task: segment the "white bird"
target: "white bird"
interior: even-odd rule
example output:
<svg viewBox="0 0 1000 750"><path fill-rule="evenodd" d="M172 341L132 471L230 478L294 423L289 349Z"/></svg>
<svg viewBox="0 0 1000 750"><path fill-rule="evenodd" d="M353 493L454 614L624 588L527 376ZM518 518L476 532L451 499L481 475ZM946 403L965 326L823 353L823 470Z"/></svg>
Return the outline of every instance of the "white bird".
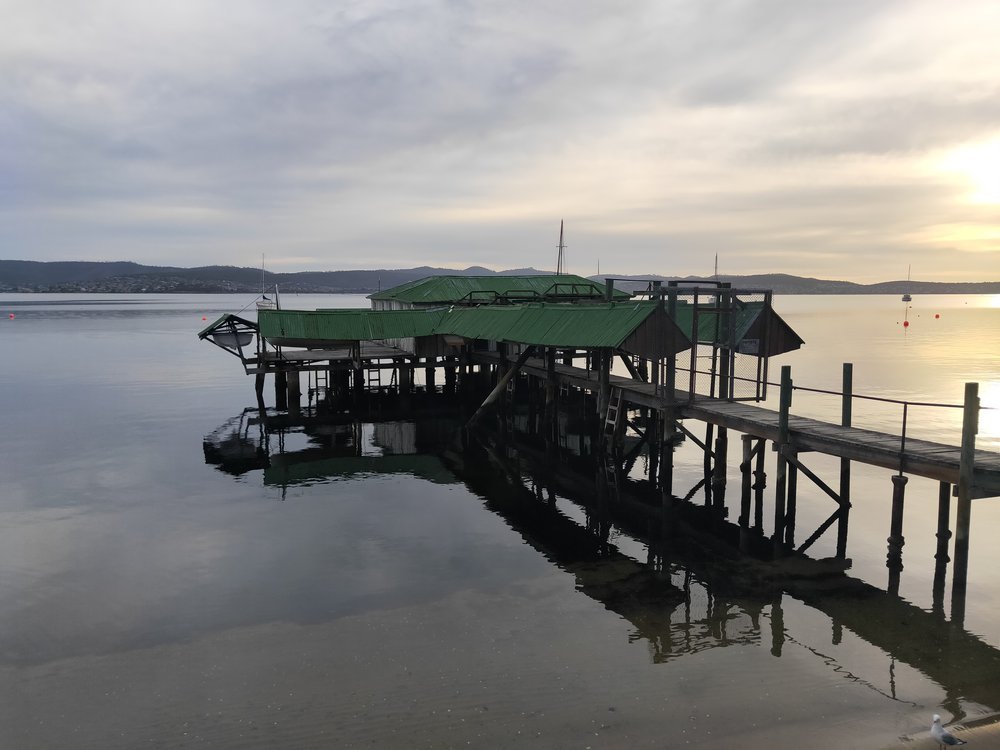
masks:
<svg viewBox="0 0 1000 750"><path fill-rule="evenodd" d="M942 726L940 715L934 714L930 732L932 737L938 742L941 747L948 746L954 746L967 744L967 742L955 737Z"/></svg>

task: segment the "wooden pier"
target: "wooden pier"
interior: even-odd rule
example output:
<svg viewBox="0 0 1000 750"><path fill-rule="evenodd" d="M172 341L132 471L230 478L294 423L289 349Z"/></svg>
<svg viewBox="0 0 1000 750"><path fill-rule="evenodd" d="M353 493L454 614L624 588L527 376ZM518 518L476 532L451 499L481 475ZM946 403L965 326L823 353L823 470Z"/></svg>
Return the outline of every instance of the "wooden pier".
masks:
<svg viewBox="0 0 1000 750"><path fill-rule="evenodd" d="M730 433L740 436L740 525L748 540L763 518L767 480L764 470L765 447L770 443L777 456L773 479L772 544L775 557L804 552L829 530L836 527L836 557L846 558L851 498L851 463L862 463L894 471L887 559L891 590L898 589L903 547L903 512L908 475L939 481L937 562L949 563L951 498L957 498L953 578L953 618L963 619L972 499L1000 495L1000 455L975 448L979 408L977 384L966 385L962 442L957 446L914 439L900 436L852 426L852 367L845 363L840 424L792 415L792 369L782 366L778 410L754 405L767 397L769 357L798 348L803 342L772 309L770 291L734 289L725 284L685 287L679 282L651 282L645 292L631 296L615 289L610 278L603 289L584 279L562 276L547 289L542 277L426 280L373 296L373 310L260 311L258 323L226 315L198 334L239 357L247 373L255 375L258 401L262 408L265 376L273 375L277 408L296 412L301 396L300 372L311 378L305 391L348 403L373 390L390 390L404 397L418 389L438 390L435 373L444 368L444 392L468 391L470 381L489 391L469 421L472 425L494 409L509 414L519 381L527 383L548 432L554 432L561 401L575 401L597 424L600 443L609 456L622 458L624 432L630 428L650 457L648 478L666 500L673 496L673 450L679 439L688 438L703 451L706 504L724 513ZM834 502L832 515L801 543L795 543L799 477L811 481ZM808 453L826 454L840 460L838 476L825 481L805 463ZM256 352L243 352L249 337L257 337ZM629 373L628 378L611 372L618 360Z"/></svg>

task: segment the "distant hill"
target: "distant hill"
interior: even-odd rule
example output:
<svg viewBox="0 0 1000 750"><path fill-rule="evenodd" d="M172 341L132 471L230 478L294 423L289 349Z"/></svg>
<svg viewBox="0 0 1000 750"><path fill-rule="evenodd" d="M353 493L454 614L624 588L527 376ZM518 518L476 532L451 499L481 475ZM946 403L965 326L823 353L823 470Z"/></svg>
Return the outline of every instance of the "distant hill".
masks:
<svg viewBox="0 0 1000 750"><path fill-rule="evenodd" d="M0 259L0 292L180 293L185 292L217 293L221 292L250 293L260 292L262 287L261 269L217 265L192 268L147 266L131 262L44 262ZM277 284L280 290L289 293L368 293L432 275L519 275L552 273L531 268L519 268L496 272L480 266L452 269L422 266L417 268L331 271L314 271L287 273L263 272L263 286L270 288ZM720 276L718 280L743 288L770 289L779 294L901 294L907 291L913 294L955 293L974 294L1000 294L1000 281L971 283L894 281L868 285L779 274ZM650 280L668 281L668 277L654 275L640 276L616 276L616 286L625 289L644 289ZM591 276L594 281L604 284L604 276ZM695 277L687 277L682 281L696 281Z"/></svg>
<svg viewBox="0 0 1000 750"><path fill-rule="evenodd" d="M389 269L276 273L253 268L226 266L208 266L192 268L145 266L130 262L45 262L10 260L0 260L0 291L13 292L175 293L190 292L216 293L221 292L254 293L278 284L279 290L290 293L368 293L432 275L491 275L497 272L477 265L462 269L450 269L425 266L407 269ZM535 269L518 269L516 273L546 273Z"/></svg>
<svg viewBox="0 0 1000 750"><path fill-rule="evenodd" d="M702 281L707 284L715 281L726 282L737 288L768 289L780 294L885 294L902 295L905 291L914 294L1000 294L1000 282L957 282L893 281L870 284L860 284L852 282L801 277L785 274L759 274L742 276L732 275L720 275L716 280L703 277L684 277L679 281L692 282ZM633 275L617 277L616 286L622 289L633 291L647 288L650 280L668 281L672 278L655 275L640 276ZM603 282L604 277L590 276L593 280Z"/></svg>

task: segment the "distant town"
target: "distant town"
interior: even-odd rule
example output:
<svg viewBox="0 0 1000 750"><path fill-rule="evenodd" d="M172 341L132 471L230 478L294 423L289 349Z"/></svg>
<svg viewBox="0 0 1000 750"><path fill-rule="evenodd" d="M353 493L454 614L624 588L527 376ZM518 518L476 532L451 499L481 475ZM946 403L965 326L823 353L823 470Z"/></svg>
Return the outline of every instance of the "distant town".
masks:
<svg viewBox="0 0 1000 750"><path fill-rule="evenodd" d="M0 293L158 293L258 293L277 284L284 293L369 293L432 275L514 275L545 274L553 271L524 268L497 271L477 266L460 269L437 268L424 266L406 269L387 269L275 273L253 268L226 266L209 266L190 268L147 266L130 262L46 262L0 259ZM995 294L1000 294L1000 281L963 283L900 280L869 284L819 279L782 274L722 275L703 280L729 282L741 287L770 289L779 294ZM622 289L645 287L648 280L673 278L659 275L621 275L609 274ZM588 277L603 282L604 275Z"/></svg>

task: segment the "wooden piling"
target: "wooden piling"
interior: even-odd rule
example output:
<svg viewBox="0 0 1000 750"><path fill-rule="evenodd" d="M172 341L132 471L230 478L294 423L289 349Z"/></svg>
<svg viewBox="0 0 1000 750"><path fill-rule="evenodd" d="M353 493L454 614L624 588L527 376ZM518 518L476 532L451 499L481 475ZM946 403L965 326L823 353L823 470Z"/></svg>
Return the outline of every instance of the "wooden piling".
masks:
<svg viewBox="0 0 1000 750"><path fill-rule="evenodd" d="M601 420L605 417L610 399L610 373L612 358L611 350L606 348L602 348L597 351L597 358L599 365L597 417Z"/></svg>
<svg viewBox="0 0 1000 750"><path fill-rule="evenodd" d="M558 377L556 371L556 348L548 347L545 354L546 369L544 419L546 424L546 433L553 442L557 441L557 431L558 427L557 406L559 388Z"/></svg>
<svg viewBox="0 0 1000 750"><path fill-rule="evenodd" d="M785 543L789 549L793 549L795 545L795 536L797 509L797 490L798 468L797 464L798 452L792 450L791 457L796 460L788 462L787 469L786 505L785 522Z"/></svg>
<svg viewBox="0 0 1000 750"><path fill-rule="evenodd" d="M969 546L969 536L971 521L971 503L973 491L973 476L979 407L978 383L966 383L963 410L963 421L957 498L952 595L952 620L964 621L964 597L967 580ZM956 618L956 609L960 610L960 617ZM960 607L956 608L956 603L961 603Z"/></svg>
<svg viewBox="0 0 1000 750"><path fill-rule="evenodd" d="M275 397L275 405L276 409L284 411L288 409L287 382L287 378L285 370L276 370L274 379Z"/></svg>
<svg viewBox="0 0 1000 750"><path fill-rule="evenodd" d="M946 482L939 482L937 527L936 538L935 570L932 588L932 610L943 613L943 601L947 569L950 558L948 554L949 543L952 535L950 528L951 483Z"/></svg>
<svg viewBox="0 0 1000 750"><path fill-rule="evenodd" d="M763 524L764 492L767 485L766 472L764 467L766 442L762 437L760 440L761 445L757 452L754 471L753 473L754 481L752 488L754 492L754 520L753 525L755 529L762 530Z"/></svg>
<svg viewBox="0 0 1000 750"><path fill-rule="evenodd" d="M262 412L265 410L264 401L265 375L264 373L257 373L255 376L255 392L259 410Z"/></svg>
<svg viewBox="0 0 1000 750"><path fill-rule="evenodd" d="M787 486L787 461L785 453L789 439L789 412L791 404L793 387L790 366L784 365L781 369L778 430L777 455L773 540L774 552L776 556L782 556L785 551L786 494Z"/></svg>
<svg viewBox="0 0 1000 750"><path fill-rule="evenodd" d="M840 509L837 530L836 557L842 559L846 558L846 553L848 536L850 501L851 463L849 459L840 458L840 481L839 485ZM841 424L845 427L850 427L852 423L853 391L853 363L843 363L842 380L842 413Z"/></svg>
<svg viewBox="0 0 1000 750"><path fill-rule="evenodd" d="M301 395L300 372L297 370L289 370L287 373L287 409L291 412L297 412L301 406Z"/></svg>
<svg viewBox="0 0 1000 750"><path fill-rule="evenodd" d="M724 516L725 508L725 497L727 481L728 430L724 427L720 427L716 438L715 445L712 484L713 507L720 516Z"/></svg>
<svg viewBox="0 0 1000 750"><path fill-rule="evenodd" d="M741 477L741 496L740 513L738 521L740 537L740 549L746 552L749 542L750 516L751 511L752 487L753 436L744 433L741 437L742 443L742 461L740 465Z"/></svg>
<svg viewBox="0 0 1000 750"><path fill-rule="evenodd" d="M909 478L902 474L892 475L893 490L890 528L890 533L888 539L887 567L889 571L889 579L888 592L892 594L898 594L901 572L903 568L902 557L902 549L905 543L903 532L903 524L905 493L905 488Z"/></svg>

